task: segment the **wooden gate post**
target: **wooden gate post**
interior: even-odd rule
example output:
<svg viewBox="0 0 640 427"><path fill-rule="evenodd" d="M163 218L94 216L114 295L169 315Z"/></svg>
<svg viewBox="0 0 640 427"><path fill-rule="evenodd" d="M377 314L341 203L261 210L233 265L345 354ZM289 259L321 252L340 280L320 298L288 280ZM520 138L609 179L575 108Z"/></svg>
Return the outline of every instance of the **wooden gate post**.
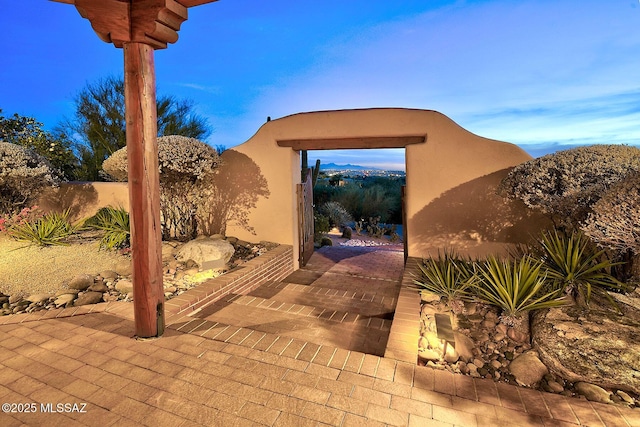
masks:
<svg viewBox="0 0 640 427"><path fill-rule="evenodd" d="M159 178L157 136L157 116L154 63L154 49L147 44L136 42L123 44L125 77L125 105L130 211L131 219L131 242L133 261L133 279L135 334L139 337L154 337L162 335L164 328L164 301L162 269Z"/></svg>

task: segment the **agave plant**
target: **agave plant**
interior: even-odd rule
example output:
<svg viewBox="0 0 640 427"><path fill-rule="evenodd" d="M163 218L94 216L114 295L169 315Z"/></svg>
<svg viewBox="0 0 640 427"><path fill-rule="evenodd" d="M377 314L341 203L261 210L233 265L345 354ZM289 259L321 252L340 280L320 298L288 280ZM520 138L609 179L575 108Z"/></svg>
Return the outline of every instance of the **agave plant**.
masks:
<svg viewBox="0 0 640 427"><path fill-rule="evenodd" d="M444 298L454 312L459 312L462 308L462 301L471 297L468 291L473 273L473 264L466 260L460 258L452 252L445 252L444 255L439 253L437 258L432 258L424 259L419 266L421 273L420 278L413 280L419 289L423 289Z"/></svg>
<svg viewBox="0 0 640 427"><path fill-rule="evenodd" d="M618 280L609 273L612 267L621 263L612 262L604 256L605 251L596 249L595 245L580 232L574 231L567 235L555 231L543 233L541 241L541 245L544 250L543 259L548 278L552 281L557 288L563 290L572 297L577 304L584 307L588 307L592 294L604 296L614 307L620 311L613 298L609 295L608 290L626 290L626 285Z"/></svg>
<svg viewBox="0 0 640 427"><path fill-rule="evenodd" d="M65 241L68 237L77 231L78 227L72 224L69 220L70 211L68 209L60 213L54 212L48 213L34 221L30 221L11 226L8 231L10 236L18 240L29 241L41 246L56 245L68 245Z"/></svg>
<svg viewBox="0 0 640 427"><path fill-rule="evenodd" d="M117 208L109 206L100 209L94 216L86 220L84 224L84 228L91 228L101 230L105 232L100 243L100 247L108 250L121 248L129 246L130 236L130 229L129 214L123 207Z"/></svg>
<svg viewBox="0 0 640 427"><path fill-rule="evenodd" d="M502 322L511 325L518 324L524 313L533 310L563 305L565 301L560 290L544 293L545 274L541 272L542 263L526 256L518 260L501 260L494 256L490 256L484 263L479 264L475 278L471 285L479 299L502 309Z"/></svg>

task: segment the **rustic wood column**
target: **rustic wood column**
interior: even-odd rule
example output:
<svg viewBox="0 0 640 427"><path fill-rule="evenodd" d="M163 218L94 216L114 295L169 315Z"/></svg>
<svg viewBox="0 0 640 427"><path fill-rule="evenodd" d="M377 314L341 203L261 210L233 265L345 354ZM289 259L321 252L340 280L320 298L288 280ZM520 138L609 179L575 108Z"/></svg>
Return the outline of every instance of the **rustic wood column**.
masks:
<svg viewBox="0 0 640 427"><path fill-rule="evenodd" d="M156 337L162 335L164 328L164 301L162 269L159 180L157 134L157 115L154 61L154 49L147 44L136 42L124 43L125 94L126 128L131 226L131 242L133 261L133 283L135 326L135 334L139 337Z"/></svg>

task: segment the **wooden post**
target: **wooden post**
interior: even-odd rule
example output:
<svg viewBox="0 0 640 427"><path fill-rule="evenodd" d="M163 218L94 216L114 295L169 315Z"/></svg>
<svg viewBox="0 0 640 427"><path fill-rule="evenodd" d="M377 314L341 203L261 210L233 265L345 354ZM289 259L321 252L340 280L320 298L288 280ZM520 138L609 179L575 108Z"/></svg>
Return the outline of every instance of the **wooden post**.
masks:
<svg viewBox="0 0 640 427"><path fill-rule="evenodd" d="M135 326L135 334L139 337L156 337L162 335L164 328L164 299L162 273L159 178L157 136L157 113L155 85L154 49L147 44L136 42L124 43L125 93L126 127L131 225L131 241L133 261L133 283Z"/></svg>

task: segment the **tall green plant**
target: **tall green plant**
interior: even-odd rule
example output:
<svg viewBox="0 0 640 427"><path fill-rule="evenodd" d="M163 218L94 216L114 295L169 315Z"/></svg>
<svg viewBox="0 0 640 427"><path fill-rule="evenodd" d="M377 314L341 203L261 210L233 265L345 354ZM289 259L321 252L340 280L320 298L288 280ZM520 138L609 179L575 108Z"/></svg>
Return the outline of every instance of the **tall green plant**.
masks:
<svg viewBox="0 0 640 427"><path fill-rule="evenodd" d="M85 221L84 227L105 231L100 243L100 247L108 250L128 247L130 243L130 221L129 214L123 207L117 208L109 206L100 209L94 216Z"/></svg>
<svg viewBox="0 0 640 427"><path fill-rule="evenodd" d="M564 234L554 231L543 233L541 240L541 245L544 250L543 259L548 278L552 280L555 286L570 295L579 306L588 307L592 294L600 295L604 297L615 307L619 310L613 298L609 295L608 290L626 290L626 285L613 277L609 272L612 267L620 264L606 259L604 250L597 250L594 244L580 232L574 231L569 234Z"/></svg>
<svg viewBox="0 0 640 427"><path fill-rule="evenodd" d="M484 263L479 264L478 271L472 286L479 298L484 301L502 309L502 323L513 325L519 323L522 316L527 311L558 306L566 303L561 298L563 293L558 290L545 293L541 292L544 288L546 276L541 272L542 263L529 257L524 257L516 261L506 260L501 260L494 256L490 256Z"/></svg>

